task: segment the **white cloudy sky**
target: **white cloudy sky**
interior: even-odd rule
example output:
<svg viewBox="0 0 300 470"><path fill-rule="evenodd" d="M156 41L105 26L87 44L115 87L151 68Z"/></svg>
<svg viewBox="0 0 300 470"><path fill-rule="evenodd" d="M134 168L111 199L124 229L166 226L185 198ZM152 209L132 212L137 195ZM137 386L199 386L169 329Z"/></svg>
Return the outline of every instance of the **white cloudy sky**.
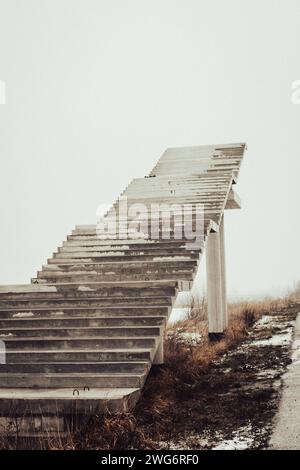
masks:
<svg viewBox="0 0 300 470"><path fill-rule="evenodd" d="M300 279L299 221L300 139L300 107L291 103L291 83L300 78L300 0L0 0L0 79L6 83L6 105L0 105L0 241L0 283L27 283L76 224L94 223L97 204L112 201L133 177L145 176L166 147L247 141L248 150L237 189L243 201L243 211L231 211L226 218L228 284L230 295L276 294Z"/></svg>

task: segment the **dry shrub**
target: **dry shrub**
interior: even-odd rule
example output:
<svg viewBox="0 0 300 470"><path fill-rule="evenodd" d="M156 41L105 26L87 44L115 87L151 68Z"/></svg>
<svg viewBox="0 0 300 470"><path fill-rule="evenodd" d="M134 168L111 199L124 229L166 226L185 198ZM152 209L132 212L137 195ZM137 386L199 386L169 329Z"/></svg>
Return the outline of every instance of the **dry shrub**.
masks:
<svg viewBox="0 0 300 470"><path fill-rule="evenodd" d="M138 423L136 418L133 413L121 413L117 414L108 414L103 417L95 417L92 421L85 436L83 448L86 449L98 449L109 450L117 449L122 450L132 448L139 448L146 445L151 445L151 443L144 432L142 427Z"/></svg>
<svg viewBox="0 0 300 470"><path fill-rule="evenodd" d="M193 296L191 299L191 311L186 318L178 321L169 327L169 338L166 344L165 350L166 356L166 366L180 377L190 378L195 379L203 374L212 361L229 349L233 347L247 336L249 328L253 326L255 322L265 314L281 309L287 306L289 302L289 298L275 299L265 299L261 301L253 302L241 302L229 304L228 308L229 322L228 328L223 338L217 342L210 342L208 338L208 327L206 311L206 306L204 300ZM190 347L176 340L178 331L189 333L198 333L203 339L200 344L194 347Z"/></svg>

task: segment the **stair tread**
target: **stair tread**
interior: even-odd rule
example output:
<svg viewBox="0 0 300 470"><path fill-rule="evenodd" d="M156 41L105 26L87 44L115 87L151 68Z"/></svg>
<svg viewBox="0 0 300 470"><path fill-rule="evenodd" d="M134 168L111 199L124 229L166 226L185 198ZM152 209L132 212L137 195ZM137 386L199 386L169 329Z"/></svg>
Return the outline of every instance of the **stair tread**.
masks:
<svg viewBox="0 0 300 470"><path fill-rule="evenodd" d="M131 394L139 390L139 388L123 387L104 388L96 387L90 388L90 390L85 390L79 389L79 395L76 394L73 396L74 389L69 387L63 388L21 388L10 387L12 388L0 388L0 399L19 399L23 400L56 399L54 400L67 399L81 400L92 399L102 400L113 399L118 399Z"/></svg>
<svg viewBox="0 0 300 470"><path fill-rule="evenodd" d="M107 352L124 352L124 348L113 348L109 349L104 348L95 349L76 349L68 350L60 349L54 350L56 349L30 350L25 350L27 351L15 349L6 353L11 354L24 354L24 352L27 354L57 354L57 353L61 354L80 353L84 352L85 353L99 353L99 354ZM125 352L129 351L133 353L138 352L151 352L153 348L126 348Z"/></svg>
<svg viewBox="0 0 300 470"><path fill-rule="evenodd" d="M95 321L100 320L125 320L123 321L130 320L142 320L140 319L147 320L151 319L159 320L157 319L165 320L165 316L161 315L157 315L145 316L147 315L139 316L129 316L131 315L122 316L88 317L89 316L82 317L76 316L78 317L67 317L63 315L58 315L51 317L28 317L0 318L0 321L11 322L18 321L25 322L55 320L61 321L62 320L70 320L75 321L87 320L87 321L91 320ZM109 326L110 329L114 326ZM5 328L0 328L1 331ZM130 326L126 326L127 329ZM147 326L145 324L144 328ZM148 325L149 327L152 325ZM104 327L99 328L105 328Z"/></svg>
<svg viewBox="0 0 300 470"><path fill-rule="evenodd" d="M84 378L91 377L139 377L144 376L146 372L115 372L111 373L107 372L74 372L69 372L6 372L4 373L0 372L0 377L16 377L20 376L31 377L58 377L62 378L67 377L86 377Z"/></svg>
<svg viewBox="0 0 300 470"><path fill-rule="evenodd" d="M19 285L0 285L0 293L17 293L46 292L53 293L57 292L55 285L45 284L21 284ZM151 280L152 281L119 281L115 282L111 281L101 281L94 283L102 286L115 287L120 287L120 284L125 286L126 288L135 287L150 287L153 283L155 287L156 286L167 286L170 284L175 287L178 281L170 280L159 280L155 281Z"/></svg>
<svg viewBox="0 0 300 470"><path fill-rule="evenodd" d="M107 365L111 364L118 365L130 364L137 365L144 365L149 363L150 362L145 360L146 361L102 361L104 362L97 361L93 362L85 361L76 361L76 363L72 362L55 362L51 361L43 362L36 362L32 361L28 364L33 365L68 365L73 366L74 364L77 365L98 365L96 364ZM23 362L19 363L17 362L13 362L15 363L8 363L4 365L14 365L12 366L24 365L24 363ZM1 367L0 370L1 372Z"/></svg>
<svg viewBox="0 0 300 470"><path fill-rule="evenodd" d="M142 310L149 309L157 309L162 308L167 309L169 308L165 305L156 304L152 306L141 306L143 307L135 306L113 306L106 307L108 306L100 307L102 306L97 307L73 306L65 306L61 308L61 311L69 310L73 310L78 311L82 310L86 311L105 310L109 309L110 310L134 309L139 310L144 309ZM6 311L13 312L18 310L22 312L41 311L50 312L57 315L57 311L52 307L44 307L34 306L26 308L20 307L1 308L0 304L0 312ZM162 314L158 315L159 316ZM18 317L13 317L16 318Z"/></svg>
<svg viewBox="0 0 300 470"><path fill-rule="evenodd" d="M116 329L114 330L123 329L127 329L131 330L138 329L155 329L155 328L159 329L159 326L151 325L114 325L110 326L102 326L96 327L84 326L66 327L68 328L62 327L38 327L34 328L30 327L20 327L12 328L14 327L5 328L7 327L0 328L0 336L6 336L1 333L3 331L33 331L38 330L45 331L58 330L58 331L67 329L68 330L81 330L85 331L94 330L103 330Z"/></svg>
<svg viewBox="0 0 300 470"><path fill-rule="evenodd" d="M131 339L135 339L138 337L134 336L114 336L113 338L110 336L89 336L87 337L83 336L79 338L82 339ZM41 338L33 336L34 337L23 337L25 338L19 337L9 336L5 336L5 341L12 339L28 340L33 339L45 340L50 339L55 339L58 337L49 336L45 336ZM143 339L156 338L156 336L155 335L147 336L143 335L145 336L138 336L139 339ZM62 336L58 338L60 339L58 340L67 339L74 339L71 337L66 336ZM3 334L2 337L3 339Z"/></svg>

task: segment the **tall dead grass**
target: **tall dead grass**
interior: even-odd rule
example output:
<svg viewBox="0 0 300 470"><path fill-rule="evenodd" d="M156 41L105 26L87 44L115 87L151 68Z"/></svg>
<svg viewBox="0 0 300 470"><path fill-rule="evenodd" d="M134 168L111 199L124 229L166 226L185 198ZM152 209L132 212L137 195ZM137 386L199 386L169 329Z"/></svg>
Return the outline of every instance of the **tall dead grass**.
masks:
<svg viewBox="0 0 300 470"><path fill-rule="evenodd" d="M253 302L242 302L232 303L228 305L229 324L225 336L219 341L213 342L209 341L208 336L207 307L204 299L191 298L190 311L186 318L178 321L169 327L169 338L166 344L165 350L166 356L166 366L171 370L185 376L199 377L211 363L211 362L241 341L247 336L249 330L257 320L265 314L279 310L287 306L289 302L289 298L275 299L265 299L261 301ZM202 341L195 347L187 347L177 338L183 333L193 333L202 337Z"/></svg>

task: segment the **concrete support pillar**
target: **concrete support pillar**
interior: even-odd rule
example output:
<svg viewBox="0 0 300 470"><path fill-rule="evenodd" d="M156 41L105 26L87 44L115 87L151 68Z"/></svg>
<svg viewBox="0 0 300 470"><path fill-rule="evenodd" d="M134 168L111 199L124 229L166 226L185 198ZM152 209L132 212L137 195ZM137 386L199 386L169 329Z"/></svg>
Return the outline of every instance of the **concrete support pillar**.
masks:
<svg viewBox="0 0 300 470"><path fill-rule="evenodd" d="M219 232L211 232L208 237L206 245L206 258L207 280L207 298L208 316L209 334L212 336L222 334L226 328L227 324L226 288L225 267L224 234L224 222L222 221Z"/></svg>
<svg viewBox="0 0 300 470"><path fill-rule="evenodd" d="M153 364L156 365L160 365L164 364L164 336L165 328L163 327L161 327L161 332L157 349L155 356L153 360Z"/></svg>
<svg viewBox="0 0 300 470"><path fill-rule="evenodd" d="M220 231L220 239L221 261L221 267L222 289L222 300L223 308L224 322L225 330L228 326L228 318L227 297L226 272L226 265L225 244L225 234L224 221L224 217L223 215L221 224L219 229Z"/></svg>

